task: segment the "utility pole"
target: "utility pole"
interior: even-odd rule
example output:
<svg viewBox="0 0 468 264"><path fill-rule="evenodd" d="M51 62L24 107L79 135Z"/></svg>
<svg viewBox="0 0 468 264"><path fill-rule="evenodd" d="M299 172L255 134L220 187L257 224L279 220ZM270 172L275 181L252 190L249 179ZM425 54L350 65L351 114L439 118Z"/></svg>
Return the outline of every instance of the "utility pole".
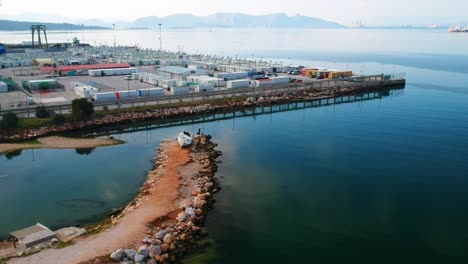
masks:
<svg viewBox="0 0 468 264"><path fill-rule="evenodd" d="M162 52L162 31L161 29L162 25L161 23L157 25L159 25L159 33L160 47L160 52Z"/></svg>
<svg viewBox="0 0 468 264"><path fill-rule="evenodd" d="M111 24L113 25L113 29L114 41L114 57L116 53L116 35L115 28L115 24Z"/></svg>

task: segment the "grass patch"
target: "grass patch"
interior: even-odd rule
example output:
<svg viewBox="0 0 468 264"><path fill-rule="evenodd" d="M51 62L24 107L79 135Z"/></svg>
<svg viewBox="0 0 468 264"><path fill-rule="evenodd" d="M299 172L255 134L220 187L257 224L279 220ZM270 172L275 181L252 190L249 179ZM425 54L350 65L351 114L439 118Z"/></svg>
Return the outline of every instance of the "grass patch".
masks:
<svg viewBox="0 0 468 264"><path fill-rule="evenodd" d="M99 233L107 229L112 226L112 219L108 217L97 223L91 224L84 227L87 231L86 235L89 236L91 236Z"/></svg>
<svg viewBox="0 0 468 264"><path fill-rule="evenodd" d="M25 129L28 128L35 128L52 125L52 121L51 123L52 118L23 118L19 120L18 127L21 128Z"/></svg>
<svg viewBox="0 0 468 264"><path fill-rule="evenodd" d="M71 240L66 242L60 241L55 247L56 249L60 249L70 246L74 244L73 241L72 242Z"/></svg>
<svg viewBox="0 0 468 264"><path fill-rule="evenodd" d="M40 145L41 143L36 139L30 139L32 140L28 140L17 143L19 144L34 145Z"/></svg>
<svg viewBox="0 0 468 264"><path fill-rule="evenodd" d="M200 244L202 248L201 250L191 255L186 257L182 260L181 260L180 264L199 264L214 263L212 262L216 260L216 245L213 239L204 239L198 242L198 244Z"/></svg>

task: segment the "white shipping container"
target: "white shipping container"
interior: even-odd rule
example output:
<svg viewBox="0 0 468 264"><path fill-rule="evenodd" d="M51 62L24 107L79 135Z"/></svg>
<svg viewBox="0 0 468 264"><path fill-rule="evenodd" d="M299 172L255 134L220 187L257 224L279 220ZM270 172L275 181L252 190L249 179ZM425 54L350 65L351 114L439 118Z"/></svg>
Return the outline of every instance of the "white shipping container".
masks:
<svg viewBox="0 0 468 264"><path fill-rule="evenodd" d="M175 84L175 80L171 79L162 79L161 81L161 78L158 82L159 86L161 86L165 88L175 87L176 86Z"/></svg>
<svg viewBox="0 0 468 264"><path fill-rule="evenodd" d="M186 86L184 87L171 87L170 92L171 95L177 95L188 94L190 90L190 87Z"/></svg>
<svg viewBox="0 0 468 264"><path fill-rule="evenodd" d="M91 86L76 86L75 89L75 94L81 97L82 98L92 99L94 94L99 92L99 89Z"/></svg>
<svg viewBox="0 0 468 264"><path fill-rule="evenodd" d="M204 85L199 85L191 87L193 88L193 92L209 92L214 90L214 85L212 84L202 84Z"/></svg>
<svg viewBox="0 0 468 264"><path fill-rule="evenodd" d="M256 87L259 87L270 86L274 84L273 81L274 80L269 79L267 80L259 80L255 81L256 85Z"/></svg>
<svg viewBox="0 0 468 264"><path fill-rule="evenodd" d="M0 93L4 93L8 92L8 86L5 82L1 81L0 84Z"/></svg>
<svg viewBox="0 0 468 264"><path fill-rule="evenodd" d="M227 88L231 89L244 88L248 88L250 84L250 81L248 80L235 80L231 81L228 81L227 84Z"/></svg>
<svg viewBox="0 0 468 264"><path fill-rule="evenodd" d="M193 70L201 70L204 68L200 65L190 65L189 64L188 69Z"/></svg>
<svg viewBox="0 0 468 264"><path fill-rule="evenodd" d="M133 73L132 75L132 79L135 80L139 80L140 78L140 74L138 73Z"/></svg>
<svg viewBox="0 0 468 264"><path fill-rule="evenodd" d="M93 99L96 101L109 101L116 100L116 96L114 92L104 92L102 93L94 93L93 95Z"/></svg>
<svg viewBox="0 0 468 264"><path fill-rule="evenodd" d="M180 87L187 86L187 82L179 80L177 80L176 82L175 80L175 85L176 87Z"/></svg>
<svg viewBox="0 0 468 264"><path fill-rule="evenodd" d="M284 84L289 84L290 80L290 78L285 76L279 76L281 77L276 77L270 78L273 80L273 84L277 85Z"/></svg>

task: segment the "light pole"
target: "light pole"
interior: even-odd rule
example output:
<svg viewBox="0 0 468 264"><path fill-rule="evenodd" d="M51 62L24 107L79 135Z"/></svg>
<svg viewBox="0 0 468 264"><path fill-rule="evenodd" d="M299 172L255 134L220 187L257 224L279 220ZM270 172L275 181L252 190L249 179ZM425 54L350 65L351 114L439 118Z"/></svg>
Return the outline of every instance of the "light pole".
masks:
<svg viewBox="0 0 468 264"><path fill-rule="evenodd" d="M114 56L116 52L116 35L115 28L115 24L111 24L113 25L113 29L114 41Z"/></svg>
<svg viewBox="0 0 468 264"><path fill-rule="evenodd" d="M161 27L162 29L162 25L161 23L157 25L159 25L159 33L160 47L160 52L162 52L162 31Z"/></svg>

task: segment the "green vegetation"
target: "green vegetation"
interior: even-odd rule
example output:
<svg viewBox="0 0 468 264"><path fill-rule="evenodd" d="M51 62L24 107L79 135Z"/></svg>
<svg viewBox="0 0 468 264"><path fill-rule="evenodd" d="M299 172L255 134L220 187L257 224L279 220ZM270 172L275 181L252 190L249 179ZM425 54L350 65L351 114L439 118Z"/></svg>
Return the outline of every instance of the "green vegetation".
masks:
<svg viewBox="0 0 468 264"><path fill-rule="evenodd" d="M60 249L70 246L74 244L73 241L72 242L71 240L66 242L60 241L55 247L56 249Z"/></svg>
<svg viewBox="0 0 468 264"><path fill-rule="evenodd" d="M37 128L51 125L52 124L51 121L52 118L24 118L20 119L18 124L18 128L24 128L22 129L31 128Z"/></svg>
<svg viewBox="0 0 468 264"><path fill-rule="evenodd" d="M0 128L7 129L13 129L18 127L19 119L17 115L14 113L10 112L3 115L3 120L1 120L0 124Z"/></svg>
<svg viewBox="0 0 468 264"><path fill-rule="evenodd" d="M80 98L82 99L76 99L72 101L72 114L71 114L74 121L82 121L90 119L93 116L94 112L94 106L91 102L84 98Z"/></svg>
<svg viewBox="0 0 468 264"><path fill-rule="evenodd" d="M67 122L67 117L65 115L59 114L57 114L53 116L51 122L56 125L60 125L63 124Z"/></svg>
<svg viewBox="0 0 468 264"><path fill-rule="evenodd" d="M51 116L52 112L48 110L47 109L45 106L37 106L36 108L36 112L35 114L37 118L47 118Z"/></svg>

